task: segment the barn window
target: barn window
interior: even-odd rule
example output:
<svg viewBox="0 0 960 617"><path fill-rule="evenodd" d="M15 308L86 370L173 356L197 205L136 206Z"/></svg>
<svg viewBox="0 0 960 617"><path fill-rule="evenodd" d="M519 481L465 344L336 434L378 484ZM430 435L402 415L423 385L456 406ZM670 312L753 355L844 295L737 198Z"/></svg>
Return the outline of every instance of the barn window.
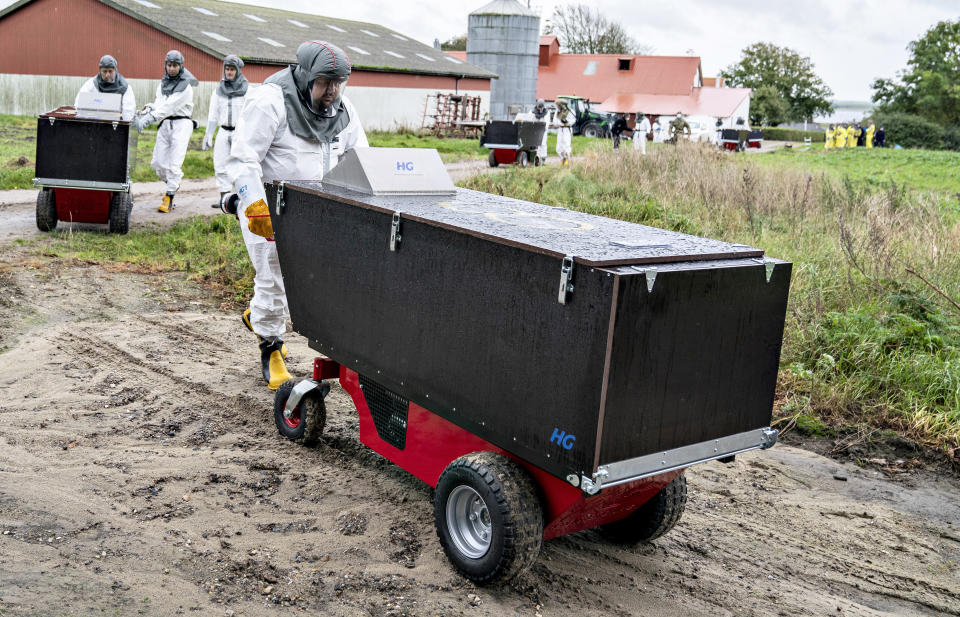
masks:
<svg viewBox="0 0 960 617"><path fill-rule="evenodd" d="M596 74L597 67L598 63L597 61L589 61L586 66L583 73L585 75L592 75Z"/></svg>
<svg viewBox="0 0 960 617"><path fill-rule="evenodd" d="M255 15L249 14L242 14L246 17L252 20L257 22L266 23L266 20L263 19Z"/></svg>
<svg viewBox="0 0 960 617"><path fill-rule="evenodd" d="M363 29L360 31L370 36L377 38L379 38L379 35L373 32Z"/></svg>
<svg viewBox="0 0 960 617"><path fill-rule="evenodd" d="M404 58L406 57L398 53L388 50L384 50L385 53L389 55L393 56L397 58Z"/></svg>
<svg viewBox="0 0 960 617"><path fill-rule="evenodd" d="M291 19L286 20L293 25L303 28L307 28L309 27L305 24L299 21Z"/></svg>
<svg viewBox="0 0 960 617"><path fill-rule="evenodd" d="M361 48L353 46L348 46L349 48L350 49L355 51L360 54L365 55L369 55L371 54L367 51Z"/></svg>
<svg viewBox="0 0 960 617"><path fill-rule="evenodd" d="M202 14L210 16L218 16L218 14L205 8L199 7L192 7L194 10Z"/></svg>
<svg viewBox="0 0 960 617"><path fill-rule="evenodd" d="M618 58L618 70L627 71L631 70L632 58Z"/></svg>
<svg viewBox="0 0 960 617"><path fill-rule="evenodd" d="M205 35L215 40L225 42L231 42L231 39L217 33L204 31L200 31Z"/></svg>
<svg viewBox="0 0 960 617"><path fill-rule="evenodd" d="M416 55L426 60L431 62L435 62L435 59L431 57L424 55L425 54L416 53Z"/></svg>
<svg viewBox="0 0 960 617"><path fill-rule="evenodd" d="M277 47L284 47L285 45L274 40L269 38L262 37L258 37L258 39L272 46Z"/></svg>
<svg viewBox="0 0 960 617"><path fill-rule="evenodd" d="M343 33L347 32L347 31L335 25L327 24L327 27L336 31Z"/></svg>
<svg viewBox="0 0 960 617"><path fill-rule="evenodd" d="M151 8L159 9L162 8L162 7L146 0L136 0L138 3L146 7Z"/></svg>

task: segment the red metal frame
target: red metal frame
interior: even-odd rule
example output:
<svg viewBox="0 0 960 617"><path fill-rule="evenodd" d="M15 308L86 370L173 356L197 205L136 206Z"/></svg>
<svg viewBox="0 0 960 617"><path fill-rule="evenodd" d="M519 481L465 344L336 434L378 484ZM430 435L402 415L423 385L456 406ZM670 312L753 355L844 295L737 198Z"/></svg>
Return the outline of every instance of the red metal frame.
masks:
<svg viewBox="0 0 960 617"><path fill-rule="evenodd" d="M520 151L521 150L515 150L500 148L493 148L492 150L498 163L504 165L515 164Z"/></svg>
<svg viewBox="0 0 960 617"><path fill-rule="evenodd" d="M435 487L444 469L455 459L474 452L487 451L505 455L524 467L536 481L541 491L545 520L544 539L549 539L622 519L648 501L682 472L676 471L604 489L597 496L587 497L577 488L414 403L409 404L405 448L400 450L379 437L359 382L359 374L329 359L317 358L314 362L314 380L337 378L352 398L359 414L360 442L431 486Z"/></svg>
<svg viewBox="0 0 960 617"><path fill-rule="evenodd" d="M94 223L104 224L109 222L109 215L110 201L113 193L109 191L57 188L55 192L55 199L58 221L71 222Z"/></svg>

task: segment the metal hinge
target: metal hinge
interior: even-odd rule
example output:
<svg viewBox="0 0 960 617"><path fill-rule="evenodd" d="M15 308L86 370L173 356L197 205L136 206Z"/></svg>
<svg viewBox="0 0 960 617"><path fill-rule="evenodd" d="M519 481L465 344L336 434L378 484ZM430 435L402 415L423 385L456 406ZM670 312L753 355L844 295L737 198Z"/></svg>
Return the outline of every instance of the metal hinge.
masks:
<svg viewBox="0 0 960 617"><path fill-rule="evenodd" d="M285 200L284 195L285 185L285 181L280 181L278 185L276 197L276 205L275 212L277 216L281 216L281 209L285 207Z"/></svg>
<svg viewBox="0 0 960 617"><path fill-rule="evenodd" d="M115 130L117 129L119 124L116 120L111 123L112 125L113 130Z"/></svg>
<svg viewBox="0 0 960 617"><path fill-rule="evenodd" d="M55 118L53 117L49 117L48 120L50 125L53 125L55 121Z"/></svg>
<svg viewBox="0 0 960 617"><path fill-rule="evenodd" d="M568 295L574 291L573 279L574 275L574 260L573 256L567 256L563 258L561 270L560 283L558 295L558 302L565 305L568 299Z"/></svg>
<svg viewBox="0 0 960 617"><path fill-rule="evenodd" d="M769 283L771 279L775 266L775 262L771 261L766 261L765 259L764 266L765 268L766 282Z"/></svg>
<svg viewBox="0 0 960 617"><path fill-rule="evenodd" d="M401 241L400 226L401 211L395 211L392 218L390 239L389 244L389 250L393 252L397 251L397 249Z"/></svg>

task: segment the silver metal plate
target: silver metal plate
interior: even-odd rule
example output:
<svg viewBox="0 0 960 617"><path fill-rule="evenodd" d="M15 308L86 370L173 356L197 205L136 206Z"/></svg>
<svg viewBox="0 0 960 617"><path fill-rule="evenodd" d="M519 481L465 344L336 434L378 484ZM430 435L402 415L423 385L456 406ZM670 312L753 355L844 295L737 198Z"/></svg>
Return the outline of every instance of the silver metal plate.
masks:
<svg viewBox="0 0 960 617"><path fill-rule="evenodd" d="M370 195L452 195L456 193L456 189L435 149L415 148L377 148L367 147L349 150L341 158L337 165L324 176L321 184L344 188Z"/></svg>
<svg viewBox="0 0 960 617"><path fill-rule="evenodd" d="M305 379L297 384L292 390L285 404L283 414L285 418L289 419L292 415L297 406L304 395L319 386L319 382L309 379Z"/></svg>
<svg viewBox="0 0 960 617"><path fill-rule="evenodd" d="M580 484L588 494L594 494L603 488L624 483L753 450L770 448L777 442L778 430L766 427L708 441L631 459L600 465L591 478L583 477Z"/></svg>
<svg viewBox="0 0 960 617"><path fill-rule="evenodd" d="M46 178L34 178L33 183L34 187L70 188L88 190L103 190L127 192L130 187L130 183L117 183L79 180L70 180Z"/></svg>

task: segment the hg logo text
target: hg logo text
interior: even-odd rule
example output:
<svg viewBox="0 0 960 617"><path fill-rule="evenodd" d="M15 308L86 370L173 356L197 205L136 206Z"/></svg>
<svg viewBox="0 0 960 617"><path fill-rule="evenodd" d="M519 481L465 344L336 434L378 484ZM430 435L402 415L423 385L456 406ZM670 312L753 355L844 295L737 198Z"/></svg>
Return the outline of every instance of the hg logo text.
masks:
<svg viewBox="0 0 960 617"><path fill-rule="evenodd" d="M408 162L396 161L396 167L397 171L407 171L412 172L414 169L414 165L412 161Z"/></svg>
<svg viewBox="0 0 960 617"><path fill-rule="evenodd" d="M574 435L565 433L558 428L555 428L550 439L550 443L555 443L567 450L571 450L574 445L576 438Z"/></svg>

